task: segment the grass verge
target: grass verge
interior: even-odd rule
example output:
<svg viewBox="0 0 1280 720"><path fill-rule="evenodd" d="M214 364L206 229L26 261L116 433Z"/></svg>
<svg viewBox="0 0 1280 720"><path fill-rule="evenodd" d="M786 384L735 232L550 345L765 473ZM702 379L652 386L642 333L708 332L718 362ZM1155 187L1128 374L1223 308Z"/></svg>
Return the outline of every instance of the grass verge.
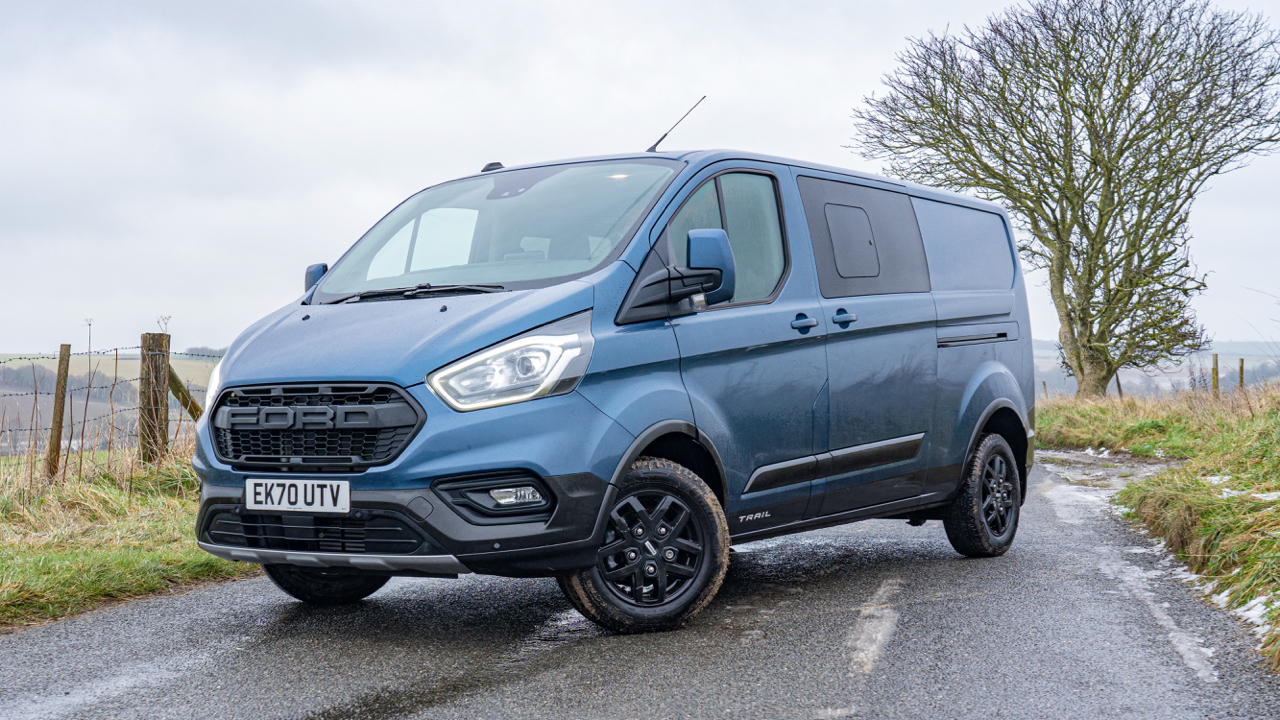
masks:
<svg viewBox="0 0 1280 720"><path fill-rule="evenodd" d="M171 458L155 466L137 464L129 457L96 457L94 462L86 462L84 476L42 481L20 462L0 466L0 627L9 628L59 618L87 610L108 601L142 596L191 582L241 576L255 571L257 566L227 562L206 554L195 545L193 524L198 500L198 481L186 460L190 448L179 445Z"/></svg>
<svg viewBox="0 0 1280 720"><path fill-rule="evenodd" d="M1130 484L1118 493L1114 500L1158 537L1209 584L1218 601L1233 609L1265 607L1261 649L1275 671L1280 671L1280 386L1266 385L1214 399L1206 393L1183 393L1170 397L1081 401L1061 397L1038 405L1037 440L1043 447L1104 447L1130 450L1135 456L1187 458L1185 463L1147 479Z"/></svg>

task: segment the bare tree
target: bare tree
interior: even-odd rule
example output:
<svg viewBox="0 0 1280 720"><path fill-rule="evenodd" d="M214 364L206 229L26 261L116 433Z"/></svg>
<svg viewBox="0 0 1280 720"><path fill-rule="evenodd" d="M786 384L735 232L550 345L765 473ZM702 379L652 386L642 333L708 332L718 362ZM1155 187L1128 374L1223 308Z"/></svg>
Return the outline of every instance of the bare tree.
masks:
<svg viewBox="0 0 1280 720"><path fill-rule="evenodd" d="M853 117L862 136L855 146L865 157L887 160L889 173L1003 202L1021 225L1020 251L1029 264L1047 269L1049 289L1058 312L1063 364L1077 379L1079 396L1101 396L1120 367L1147 367L1204 348L1208 341L1189 304L1205 286L1188 253L1191 204L1212 176L1245 165L1250 155L1268 151L1280 137L1276 84L1280 69L1277 37L1260 16L1218 11L1205 2L1176 0L1034 0L963 31L911 40L895 72L885 77L887 95L867 98Z"/></svg>

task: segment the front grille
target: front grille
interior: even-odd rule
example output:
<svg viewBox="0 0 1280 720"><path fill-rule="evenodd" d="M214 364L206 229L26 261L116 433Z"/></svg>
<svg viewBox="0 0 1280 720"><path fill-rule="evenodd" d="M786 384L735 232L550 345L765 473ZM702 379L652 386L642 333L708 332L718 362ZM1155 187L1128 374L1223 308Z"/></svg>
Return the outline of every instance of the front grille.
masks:
<svg viewBox="0 0 1280 720"><path fill-rule="evenodd" d="M209 542L220 545L289 551L384 555L412 554L420 548L426 539L407 519L397 513L386 511L374 511L374 516L367 519L287 514L237 514L231 511L219 511L211 514L205 534Z"/></svg>
<svg viewBox="0 0 1280 720"><path fill-rule="evenodd" d="M326 385L276 385L226 389L212 409L212 428L219 459L244 468L303 469L309 472L347 472L389 462L407 445L425 418L420 408L405 392L394 386L363 384L334 384Z"/></svg>

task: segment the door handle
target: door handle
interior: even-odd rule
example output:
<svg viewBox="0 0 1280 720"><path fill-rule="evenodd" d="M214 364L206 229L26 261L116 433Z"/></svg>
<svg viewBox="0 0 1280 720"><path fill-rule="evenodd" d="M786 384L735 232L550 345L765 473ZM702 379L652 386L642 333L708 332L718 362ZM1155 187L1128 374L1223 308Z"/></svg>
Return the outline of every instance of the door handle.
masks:
<svg viewBox="0 0 1280 720"><path fill-rule="evenodd" d="M797 314L796 319L791 322L791 327L798 330L803 330L818 326L819 322L816 318L809 318L803 314Z"/></svg>
<svg viewBox="0 0 1280 720"><path fill-rule="evenodd" d="M846 325L857 321L857 314L849 313L841 307L832 318L832 322L838 325Z"/></svg>

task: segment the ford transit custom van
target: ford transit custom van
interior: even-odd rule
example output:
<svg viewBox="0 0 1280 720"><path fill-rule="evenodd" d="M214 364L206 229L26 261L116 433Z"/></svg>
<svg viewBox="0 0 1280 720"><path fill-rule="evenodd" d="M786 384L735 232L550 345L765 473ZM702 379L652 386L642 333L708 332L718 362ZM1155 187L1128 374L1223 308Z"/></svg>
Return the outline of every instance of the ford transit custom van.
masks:
<svg viewBox="0 0 1280 720"><path fill-rule="evenodd" d="M845 170L738 151L627 154L507 168L492 162L482 173L424 189L391 211L333 264L307 268L304 295L254 324L238 337L214 372L192 464L203 482L196 537L203 549L222 558L258 564L283 591L308 604L357 603L395 576L454 577L464 573L556 578L570 603L589 619L620 632L677 627L709 604L724 579L732 544L873 518L940 519L955 550L969 557L999 557L1014 541L1034 448L1033 364L1025 289L1007 216L1001 207L967 197Z"/></svg>

